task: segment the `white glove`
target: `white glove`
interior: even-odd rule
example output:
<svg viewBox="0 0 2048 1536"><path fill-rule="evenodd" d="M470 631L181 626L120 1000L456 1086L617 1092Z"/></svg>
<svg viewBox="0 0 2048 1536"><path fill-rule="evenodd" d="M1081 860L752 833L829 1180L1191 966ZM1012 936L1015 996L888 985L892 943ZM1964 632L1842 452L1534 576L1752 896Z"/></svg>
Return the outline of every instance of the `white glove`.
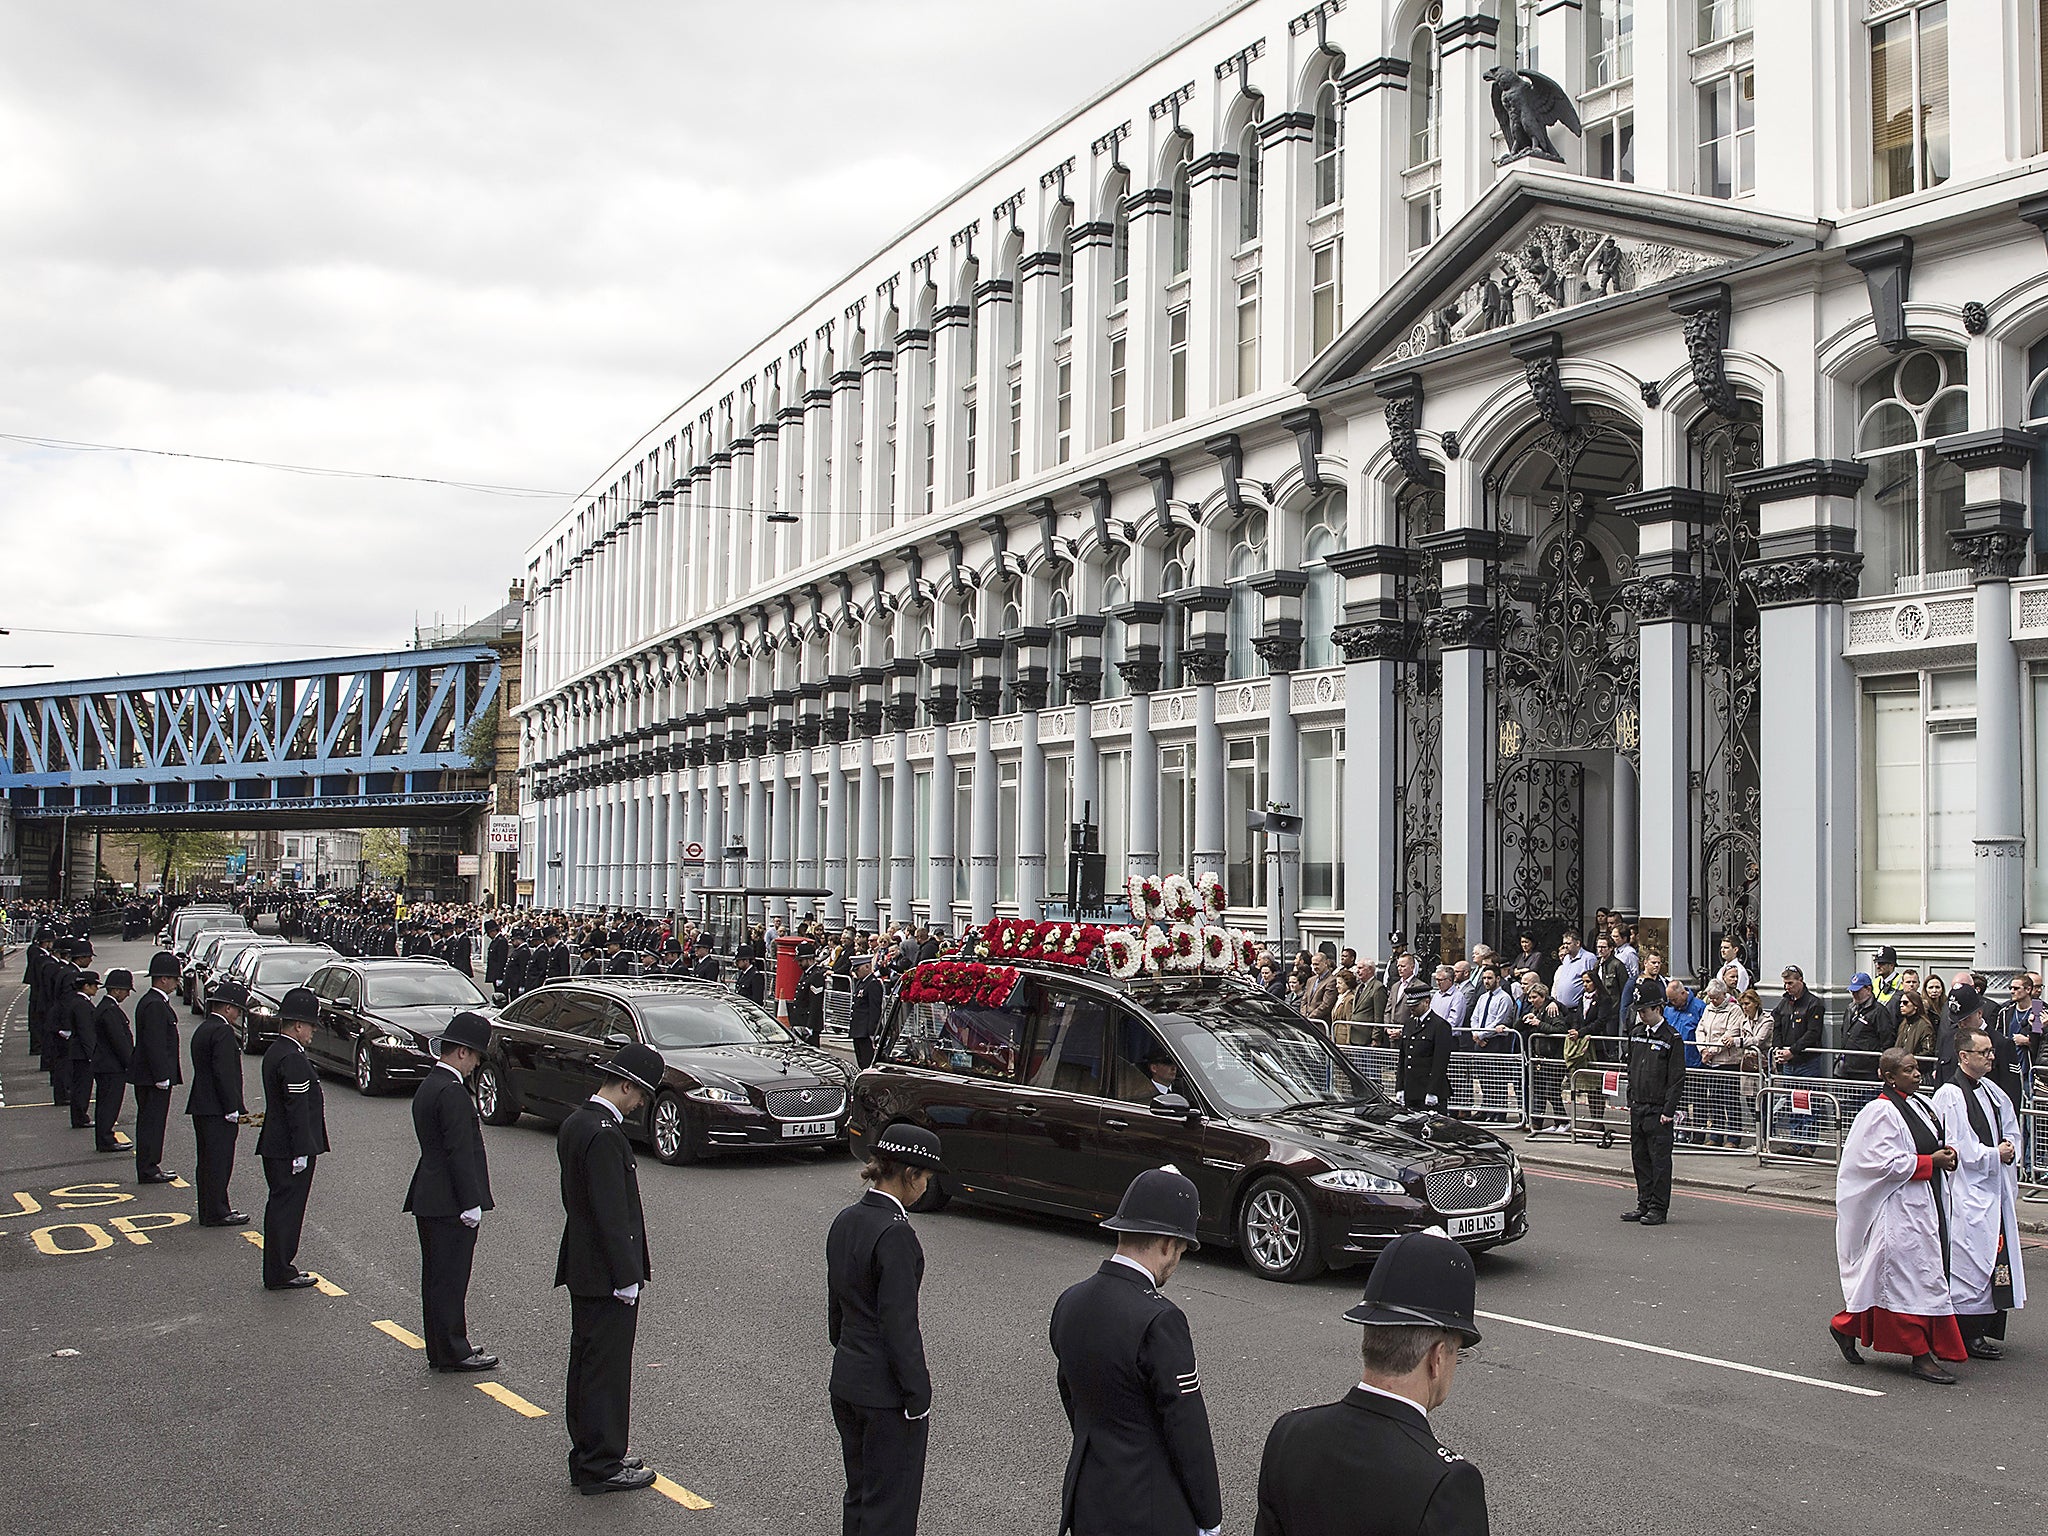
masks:
<svg viewBox="0 0 2048 1536"><path fill-rule="evenodd" d="M309 1158L303 1156L292 1159L292 1172L296 1175L304 1172L309 1164Z"/></svg>
<svg viewBox="0 0 2048 1536"><path fill-rule="evenodd" d="M482 1211L481 1207L472 1207L459 1213L459 1219L466 1225L474 1229L480 1225Z"/></svg>
<svg viewBox="0 0 2048 1536"><path fill-rule="evenodd" d="M154 1086L159 1090L168 1090L171 1085L167 1079L166 1081L157 1082Z"/></svg>
<svg viewBox="0 0 2048 1536"><path fill-rule="evenodd" d="M1437 1096L1432 1094L1425 1097L1425 1107L1433 1107L1439 1106L1439 1100Z"/></svg>
<svg viewBox="0 0 2048 1536"><path fill-rule="evenodd" d="M239 1113L235 1111L227 1111L223 1118L230 1124L236 1124L239 1120Z"/></svg>
<svg viewBox="0 0 2048 1536"><path fill-rule="evenodd" d="M612 1294L617 1299L628 1305L636 1305L641 1286L637 1283L625 1287L615 1289Z"/></svg>
<svg viewBox="0 0 2048 1536"><path fill-rule="evenodd" d="M1205 1529L1199 1532L1197 1536L1220 1536L1223 1527L1219 1524L1218 1526Z"/></svg>
<svg viewBox="0 0 2048 1536"><path fill-rule="evenodd" d="M930 1411L929 1406L924 1413L913 1415L909 1413L907 1409L903 1410L903 1415L907 1421L916 1422L921 1420L928 1419Z"/></svg>

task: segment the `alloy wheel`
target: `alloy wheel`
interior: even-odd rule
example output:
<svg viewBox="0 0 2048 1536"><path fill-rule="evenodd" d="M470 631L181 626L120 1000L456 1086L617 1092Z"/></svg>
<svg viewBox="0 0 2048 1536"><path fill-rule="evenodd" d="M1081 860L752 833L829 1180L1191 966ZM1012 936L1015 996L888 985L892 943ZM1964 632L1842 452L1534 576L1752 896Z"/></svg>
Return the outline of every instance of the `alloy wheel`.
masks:
<svg viewBox="0 0 2048 1536"><path fill-rule="evenodd" d="M496 1071L488 1066L482 1066L477 1071L475 1081L475 1094L479 1115L487 1119L498 1113L499 1090Z"/></svg>
<svg viewBox="0 0 2048 1536"><path fill-rule="evenodd" d="M1299 1258L1303 1241L1301 1211L1296 1198L1283 1189L1275 1187L1259 1191L1252 1199L1245 1218L1246 1234L1253 1257L1262 1269L1275 1273L1289 1269Z"/></svg>
<svg viewBox="0 0 2048 1536"><path fill-rule="evenodd" d="M355 1055L355 1083L359 1092L366 1095L373 1092L375 1084L374 1069L366 1046L359 1045Z"/></svg>

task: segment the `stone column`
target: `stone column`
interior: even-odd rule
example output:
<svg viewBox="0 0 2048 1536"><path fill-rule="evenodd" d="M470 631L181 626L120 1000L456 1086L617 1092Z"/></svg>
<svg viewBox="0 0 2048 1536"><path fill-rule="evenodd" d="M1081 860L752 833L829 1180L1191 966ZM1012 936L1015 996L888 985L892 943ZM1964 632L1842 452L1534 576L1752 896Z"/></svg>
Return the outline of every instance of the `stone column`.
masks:
<svg viewBox="0 0 2048 1536"><path fill-rule="evenodd" d="M861 512L860 529L862 536L889 528L896 519L891 494L888 454L889 431L898 420L896 407L895 352L886 348L875 348L861 356L861 430L864 437L859 494ZM898 456L903 452L901 432L896 437Z"/></svg>
<svg viewBox="0 0 2048 1536"><path fill-rule="evenodd" d="M1102 613L1074 614L1055 621L1050 628L1063 637L1067 655L1061 677L1074 711L1071 775L1073 818L1078 821L1085 806L1091 819L1099 815L1099 764L1092 736L1093 706L1103 691L1103 639L1106 626ZM1049 858L1067 859L1068 850L1063 842L1059 848L1047 850Z"/></svg>
<svg viewBox="0 0 2048 1536"><path fill-rule="evenodd" d="M1124 658L1116 664L1126 687L1130 709L1127 868L1106 870L1107 892L1113 907L1129 876L1159 875L1159 770L1157 744L1151 729L1152 696L1160 687L1162 670L1159 636L1167 611L1164 603L1132 601L1114 610L1112 615L1125 625Z"/></svg>
<svg viewBox="0 0 2048 1536"><path fill-rule="evenodd" d="M1701 958L1691 949L1695 935L1693 874L1700 841L1693 791L1693 697L1691 656L1710 595L1691 562L1696 530L1712 516L1712 499L1702 491L1670 486L1616 499L1613 510L1638 526L1639 784L1620 753L1615 753L1615 906L1640 913L1643 942L1665 953L1667 975L1690 978ZM1621 873L1633 873L1639 850L1640 881L1622 882ZM1624 839L1624 809L1634 838Z"/></svg>
<svg viewBox="0 0 2048 1536"><path fill-rule="evenodd" d="M974 718L974 762L972 786L972 829L969 891L972 921L978 925L987 923L994 914L998 880L999 843L998 839L999 779L992 744L992 719L1001 707L1001 644L998 640L982 640L965 649L972 654L974 673L970 701Z"/></svg>
<svg viewBox="0 0 2048 1536"><path fill-rule="evenodd" d="M1263 596L1265 617L1261 633L1253 643L1268 670L1268 800L1285 807L1284 814L1303 816L1299 761L1299 732L1292 713L1292 672L1300 668L1304 645L1301 613L1307 578L1300 570L1269 570L1252 578L1250 585ZM1267 942L1284 947L1300 904L1301 835L1297 833L1268 833L1265 837Z"/></svg>
<svg viewBox="0 0 2048 1536"><path fill-rule="evenodd" d="M832 893L825 899L824 919L830 928L840 930L848 924L853 908L849 878L849 842L847 782L840 739L829 742L824 835L825 843L821 884Z"/></svg>
<svg viewBox="0 0 2048 1536"><path fill-rule="evenodd" d="M2039 442L2038 433L2009 427L1942 438L1937 451L1965 472L1963 528L1951 536L1958 552L1969 560L1975 582L1976 714L1975 932L1972 963L1998 991L2024 966L2020 939L2024 913L2026 843L2022 799L2020 721L2023 717L2023 669L2012 638L2015 616L2011 582L2020 572L2030 544L2027 475Z"/></svg>
<svg viewBox="0 0 2048 1536"><path fill-rule="evenodd" d="M1857 919L1856 851L1858 838L1857 684L1844 656L1846 600L1856 595L1863 558L1856 550L1854 498L1869 468L1851 461L1807 460L1731 476L1731 486L1760 506L1760 556L1743 569L1760 609L1761 674L1770 681L1772 719L1803 721L1800 732L1764 730L1760 743L1761 847L1759 929L1780 963L1802 964L1810 987L1839 1007L1854 965L1848 931Z"/></svg>
<svg viewBox="0 0 2048 1536"><path fill-rule="evenodd" d="M1484 937L1487 799L1493 768L1494 706L1489 695L1488 676L1497 627L1490 586L1500 548L1499 535L1478 525L1483 514L1476 471L1462 464L1446 477L1447 529L1415 540L1424 553L1441 561L1442 607L1427 620L1430 635L1441 647L1442 826L1440 836L1442 953L1446 960L1462 957Z"/></svg>
<svg viewBox="0 0 2048 1536"><path fill-rule="evenodd" d="M1399 817L1401 720L1395 692L1403 668L1417 663L1420 637L1417 625L1402 618L1401 579L1421 564L1417 552L1391 545L1368 545L1331 556L1328 563L1346 584L1343 621L1332 634L1345 659L1344 835L1340 853L1345 865L1345 942L1363 956L1385 954L1389 934L1402 926L1399 916L1405 873L1400 867L1402 841Z"/></svg>
<svg viewBox="0 0 2048 1536"><path fill-rule="evenodd" d="M1216 688L1228 666L1227 618L1230 596L1228 588L1190 588L1174 596L1173 602L1189 611L1190 636L1181 666L1196 684L1195 763L1195 802L1191 869L1163 873L1210 874L1225 878L1228 849L1226 820L1227 752L1217 718Z"/></svg>
<svg viewBox="0 0 2048 1536"><path fill-rule="evenodd" d="M882 725L881 687L884 675L879 667L863 667L856 675L860 700L855 713L855 727L858 738L858 823L854 830L856 922L863 931L874 931L878 926L882 855L880 831L881 805L879 768L875 756L875 738Z"/></svg>
<svg viewBox="0 0 2048 1536"><path fill-rule="evenodd" d="M960 653L947 647L925 652L919 659L928 672L924 705L927 722L933 729L926 894L929 920L937 927L951 929L960 830L955 825L955 782L949 747L950 727L957 713L958 690L955 681Z"/></svg>
<svg viewBox="0 0 2048 1536"><path fill-rule="evenodd" d="M1052 634L1050 629L1031 627L1015 631L1008 637L1016 657L1016 695L1020 718L1020 751L1017 847L1018 852L1017 901L1020 917L1033 921L1043 921L1047 849L1045 839L1044 756L1040 741L1040 713L1049 698L1048 659Z"/></svg>
<svg viewBox="0 0 2048 1536"><path fill-rule="evenodd" d="M928 387L932 333L922 328L904 328L896 335L896 355L893 370L893 397L897 457L892 517L898 526L907 524L922 513L922 407L921 392Z"/></svg>
<svg viewBox="0 0 2048 1536"><path fill-rule="evenodd" d="M891 845L885 852L890 869L888 915L892 924L912 923L918 873L915 866L916 831L915 768L910 758L909 730L914 726L917 712L916 682L920 666L916 660L904 656L891 664L892 690L885 705L885 722L892 736L891 817Z"/></svg>

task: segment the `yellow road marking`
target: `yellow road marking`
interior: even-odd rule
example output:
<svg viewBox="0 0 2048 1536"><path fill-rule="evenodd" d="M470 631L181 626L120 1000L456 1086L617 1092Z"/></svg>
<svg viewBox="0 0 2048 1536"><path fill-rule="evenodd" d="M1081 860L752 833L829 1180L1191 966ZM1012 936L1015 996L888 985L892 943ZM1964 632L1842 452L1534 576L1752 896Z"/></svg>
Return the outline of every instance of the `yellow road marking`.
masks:
<svg viewBox="0 0 2048 1536"><path fill-rule="evenodd" d="M114 1138L118 1145L126 1147L134 1145L126 1133L116 1130L114 1133Z"/></svg>
<svg viewBox="0 0 2048 1536"><path fill-rule="evenodd" d="M536 1418L548 1416L546 1411L497 1382L481 1382L476 1384L476 1389L525 1417Z"/></svg>
<svg viewBox="0 0 2048 1536"><path fill-rule="evenodd" d="M263 1237L259 1231L245 1230L242 1234L245 1240L260 1249L264 1246Z"/></svg>
<svg viewBox="0 0 2048 1536"><path fill-rule="evenodd" d="M658 1473L653 1484L654 1489L683 1507L694 1510L707 1510L715 1507L712 1503Z"/></svg>
<svg viewBox="0 0 2048 1536"><path fill-rule="evenodd" d="M424 1350L424 1340L391 1320L379 1320L372 1323L373 1327L412 1349L417 1350Z"/></svg>
<svg viewBox="0 0 2048 1536"><path fill-rule="evenodd" d="M181 1176L174 1176L170 1182L171 1187L183 1189L193 1187Z"/></svg>
<svg viewBox="0 0 2048 1536"><path fill-rule="evenodd" d="M333 1297L345 1297L348 1293L322 1276L314 1272L307 1272L316 1281L315 1289L322 1294Z"/></svg>

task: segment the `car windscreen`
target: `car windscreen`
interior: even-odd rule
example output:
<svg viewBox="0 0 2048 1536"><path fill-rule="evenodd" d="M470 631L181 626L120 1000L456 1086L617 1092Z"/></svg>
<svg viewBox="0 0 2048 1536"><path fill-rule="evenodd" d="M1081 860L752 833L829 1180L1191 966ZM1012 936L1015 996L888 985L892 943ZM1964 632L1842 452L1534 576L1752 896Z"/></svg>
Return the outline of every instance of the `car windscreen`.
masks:
<svg viewBox="0 0 2048 1536"><path fill-rule="evenodd" d="M417 969L366 971L367 1007L375 1009L433 1006L475 1007L486 1000L470 979L453 969L421 967Z"/></svg>
<svg viewBox="0 0 2048 1536"><path fill-rule="evenodd" d="M1294 1013L1273 999L1254 993L1219 995L1184 1012L1157 1015L1157 1021L1171 1046L1211 1099L1232 1114L1259 1115L1302 1106L1346 1104L1379 1099L1378 1089L1357 1074Z"/></svg>
<svg viewBox="0 0 2048 1536"><path fill-rule="evenodd" d="M264 953L255 961L255 971L252 980L254 985L270 988L288 988L300 985L313 973L333 958L331 952L313 951L296 953L288 952Z"/></svg>
<svg viewBox="0 0 2048 1536"><path fill-rule="evenodd" d="M735 997L645 996L634 998L646 1042L658 1049L689 1049L732 1044L790 1044L794 1037L773 1016L747 999Z"/></svg>

